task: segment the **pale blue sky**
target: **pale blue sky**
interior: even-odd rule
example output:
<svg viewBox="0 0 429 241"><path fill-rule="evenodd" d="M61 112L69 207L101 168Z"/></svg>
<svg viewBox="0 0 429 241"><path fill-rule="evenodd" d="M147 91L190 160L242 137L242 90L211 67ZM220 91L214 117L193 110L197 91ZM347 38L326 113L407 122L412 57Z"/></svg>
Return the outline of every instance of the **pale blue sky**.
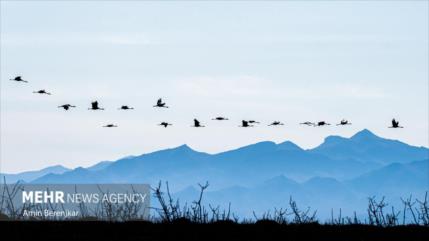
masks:
<svg viewBox="0 0 429 241"><path fill-rule="evenodd" d="M221 1L205 2L5 2L1 2L1 172L12 172L35 169L59 163L68 167L87 166L103 160L114 160L123 156L136 155L185 143L197 150L213 153L264 140L279 141L291 140L306 149L320 144L327 135L350 136L365 127L379 135L417 145L428 146L428 1L399 1L303 2L289 1L256 2L250 1L225 2ZM311 128L298 125L302 121L326 120L334 124L344 118L350 119L354 125L346 127ZM257 119L265 124L276 119L286 123L285 127L273 128L262 125L252 129L243 129L236 127L242 119ZM107 110L103 112L88 112L90 101L97 99ZM151 107L159 96L164 98L172 108L160 110ZM398 118L405 129L395 130L386 128L392 117ZM189 128L195 116L209 127L202 129ZM19 74L28 80L29 84L14 83L7 79ZM76 104L78 108L65 112L55 107L64 103ZM52 96L33 95L31 91L44 88L53 92ZM228 116L232 121L221 123L209 120L218 115ZM136 110L122 113L116 109L123 104L134 106ZM173 128L164 129L155 125L164 120L172 122ZM107 129L100 126L112 122L118 124L119 128Z"/></svg>

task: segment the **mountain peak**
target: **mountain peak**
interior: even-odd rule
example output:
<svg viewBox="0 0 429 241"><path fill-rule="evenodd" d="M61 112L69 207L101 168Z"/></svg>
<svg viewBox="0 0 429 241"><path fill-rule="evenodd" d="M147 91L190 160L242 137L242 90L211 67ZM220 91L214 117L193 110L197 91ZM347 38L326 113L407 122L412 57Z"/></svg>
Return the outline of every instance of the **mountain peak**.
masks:
<svg viewBox="0 0 429 241"><path fill-rule="evenodd" d="M364 129L358 132L350 138L355 140L360 139L367 139L380 138L373 133L367 129Z"/></svg>
<svg viewBox="0 0 429 241"><path fill-rule="evenodd" d="M286 150L303 150L303 149L294 143L290 141L286 141L278 144L279 149Z"/></svg>
<svg viewBox="0 0 429 241"><path fill-rule="evenodd" d="M194 151L193 149L186 144L182 144L184 145L181 145L177 147L170 149L176 151L180 151L185 152Z"/></svg>
<svg viewBox="0 0 429 241"><path fill-rule="evenodd" d="M47 167L40 170L38 171L47 171L51 172L60 173L67 171L71 170L70 169L65 167L61 165L56 165L48 167Z"/></svg>
<svg viewBox="0 0 429 241"><path fill-rule="evenodd" d="M331 136L326 137L324 141L325 144L337 144L342 141L346 140L348 139L340 136L335 135L331 135Z"/></svg>

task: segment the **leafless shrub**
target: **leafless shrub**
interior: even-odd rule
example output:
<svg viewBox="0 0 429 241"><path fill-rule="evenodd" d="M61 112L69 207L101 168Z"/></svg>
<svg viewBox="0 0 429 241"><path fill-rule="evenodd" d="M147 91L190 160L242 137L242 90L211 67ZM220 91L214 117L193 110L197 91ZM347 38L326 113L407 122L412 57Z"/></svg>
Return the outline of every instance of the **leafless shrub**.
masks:
<svg viewBox="0 0 429 241"><path fill-rule="evenodd" d="M414 206L416 203L416 201L412 199L412 195L411 195L406 199L402 199L401 197L401 200L404 206L403 213L403 224L407 223L406 222L406 217L407 211L410 213L414 224L419 224L418 217L416 214L417 211L418 213L418 209L415 209Z"/></svg>
<svg viewBox="0 0 429 241"><path fill-rule="evenodd" d="M417 199L413 200L411 195L406 199L401 199L404 206L403 215L403 224L407 223L406 222L406 216L407 212L411 214L413 224L420 225L429 226L429 213L428 192L426 192L423 200L421 200Z"/></svg>
<svg viewBox="0 0 429 241"><path fill-rule="evenodd" d="M377 201L375 197L370 197L368 203L368 208L367 210L369 222L370 225L385 226L395 226L399 224L399 217L401 213L399 210L397 213L392 205L391 209L390 213L385 213L386 209L387 206L388 208L388 204L389 203L385 202L385 197L384 197L379 201ZM405 221L405 209L403 213L404 215L404 223Z"/></svg>
<svg viewBox="0 0 429 241"><path fill-rule="evenodd" d="M308 223L312 223L317 221L316 216L317 210L312 212L311 213L311 208L309 207L304 211L299 209L295 201L290 196L289 204L291 208L292 214L294 215L293 222L299 224Z"/></svg>
<svg viewBox="0 0 429 241"><path fill-rule="evenodd" d="M374 196L369 198L368 199L368 205L367 214L368 212L369 223L372 225L382 226L386 224L386 219L384 215L384 209L388 204L384 201L384 197L379 201L378 202Z"/></svg>
<svg viewBox="0 0 429 241"><path fill-rule="evenodd" d="M152 189L154 197L157 199L160 207L158 208L153 207L159 216L161 222L173 222L179 220L186 220L197 223L211 223L221 221L231 221L238 222L239 218L231 212L231 204L228 205L228 209L221 210L220 206L204 205L203 202L203 197L205 190L209 187L209 183L207 182L203 185L198 183L199 189L199 194L196 200L189 205L185 203L182 208L178 199L174 199L171 194L168 182L166 182L166 192L162 192L162 184L160 181L157 186Z"/></svg>
<svg viewBox="0 0 429 241"><path fill-rule="evenodd" d="M419 215L418 215L422 225L429 226L429 214L428 191L427 193L426 191L425 196L423 201L416 199L419 206L418 209L420 210Z"/></svg>

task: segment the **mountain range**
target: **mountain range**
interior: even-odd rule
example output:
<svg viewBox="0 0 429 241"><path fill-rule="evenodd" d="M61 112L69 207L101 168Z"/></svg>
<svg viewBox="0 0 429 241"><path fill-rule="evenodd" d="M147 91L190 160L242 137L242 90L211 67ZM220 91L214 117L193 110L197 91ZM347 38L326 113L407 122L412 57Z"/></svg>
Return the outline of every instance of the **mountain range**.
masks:
<svg viewBox="0 0 429 241"><path fill-rule="evenodd" d="M429 149L425 147L415 147L399 141L382 138L365 129L348 138L337 136L328 136L322 144L313 149L305 150L289 141L277 143L266 141L242 147L237 149L215 154L211 154L195 151L186 145L136 156L131 156L111 162L104 161L87 168L80 167L72 170L59 166L46 168L39 171L16 174L5 174L7 181L11 183L21 180L25 182L38 183L147 183L155 185L160 181L168 181L175 196L184 201L190 202L197 197L196 183L210 182L210 190L204 198L208 202L222 205L237 204L236 212L245 216L254 211L262 211L287 204L289 196L293 196L298 202L319 209L325 217L332 208L337 207L350 211L361 209L365 206L368 195L387 196L394 203L402 196L414 195L418 196L429 190Z"/></svg>

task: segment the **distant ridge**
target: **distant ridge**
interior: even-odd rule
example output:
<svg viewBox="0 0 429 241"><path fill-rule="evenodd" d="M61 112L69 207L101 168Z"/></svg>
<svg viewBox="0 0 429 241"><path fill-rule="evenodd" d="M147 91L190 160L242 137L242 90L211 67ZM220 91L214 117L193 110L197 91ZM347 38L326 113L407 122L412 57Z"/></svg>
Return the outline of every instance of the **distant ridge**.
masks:
<svg viewBox="0 0 429 241"><path fill-rule="evenodd" d="M427 159L429 152L427 148L411 146L401 142L382 138L377 136L369 130L365 129L348 138L337 136L328 136L323 143L314 149L304 150L289 140L278 144L270 141L265 141L241 147L236 149L215 154L210 154L196 151L187 145L183 145L172 148L139 155L126 157L113 162L103 162L88 168L70 170L64 173L54 173L37 178L34 182L39 183L114 183L118 182L127 183L155 183L161 180L168 180L175 183L180 189L189 185L208 180L219 188L238 184L249 185L255 185L265 180L282 175L300 181L319 176L334 178L340 180L346 180L363 174L391 163L407 163L417 160Z"/></svg>
<svg viewBox="0 0 429 241"><path fill-rule="evenodd" d="M3 183L3 179L5 178L8 183L14 183L19 181L24 182L30 182L35 180L36 179L46 175L50 173L61 174L65 172L72 170L61 165L55 165L38 170L34 171L28 171L15 174L0 173L1 182Z"/></svg>
<svg viewBox="0 0 429 241"><path fill-rule="evenodd" d="M374 134L370 131L366 129L358 132L350 138L346 138L337 136L328 136L323 143L315 148L310 150L313 153L321 154L330 158L340 160L350 158L350 159L365 163L373 163L381 165L385 165L390 163L397 162L403 163L426 159L428 158L428 149L424 147L417 147L395 140L385 139Z"/></svg>

